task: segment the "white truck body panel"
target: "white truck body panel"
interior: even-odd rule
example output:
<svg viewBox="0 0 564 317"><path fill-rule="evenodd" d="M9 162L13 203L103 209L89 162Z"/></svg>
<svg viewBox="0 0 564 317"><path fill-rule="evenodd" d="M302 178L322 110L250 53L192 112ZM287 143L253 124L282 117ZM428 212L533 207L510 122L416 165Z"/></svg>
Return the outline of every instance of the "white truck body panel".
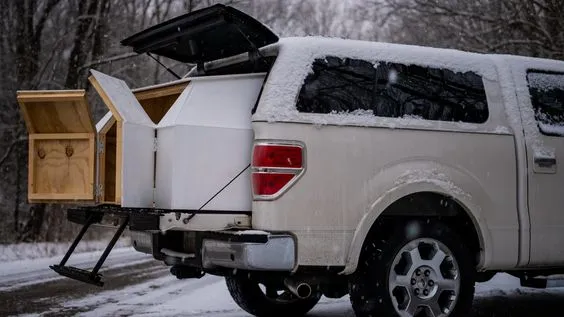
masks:
<svg viewBox="0 0 564 317"><path fill-rule="evenodd" d="M457 200L476 209L472 210L475 222L481 229L480 233L485 247L483 266L511 267L517 265L518 251L518 225L516 209L516 189L514 149L513 138L507 134L480 133L472 134L424 130L326 126L320 127L297 124L273 124L257 122L253 124L257 139L287 139L303 141L307 146L308 162L305 174L288 192L274 202L255 201L253 205L253 228L264 230L288 230L298 235L298 259L300 265L351 265L359 253L366 234L376 217L396 200L414 192L431 191L454 196ZM396 147L389 140L400 140ZM491 148L504 149L492 153Z"/></svg>
<svg viewBox="0 0 564 317"><path fill-rule="evenodd" d="M554 80L559 81L554 83L560 87L564 87L564 63L540 59L534 59L512 56L507 56L508 63L511 67L524 132L526 147L526 161L529 168L523 171L528 177L527 187L528 191L521 197L528 198L528 203L530 223L530 255L527 267L550 266L562 266L564 262L564 250L555 246L560 245L564 239L564 170L558 166L564 156L564 140L563 136L547 135L542 133L536 120L528 87L527 76L527 71L533 71L538 74L547 73L550 77L557 76ZM543 167L536 162L537 159L551 159L556 161L554 165Z"/></svg>
<svg viewBox="0 0 564 317"><path fill-rule="evenodd" d="M253 123L256 140L267 139L296 140L306 143L308 164L305 174L290 191L274 202L254 202L253 207L253 227L264 230L290 230L298 236L298 262L302 265L345 265L345 273L352 273L366 234L377 216L396 200L415 192L432 191L452 196L468 208L479 233L483 249L479 266L491 268L516 267L519 260L519 219L517 211L517 190L515 147L513 128L507 120L501 88L495 69L495 63L486 56L456 51L372 43L318 39L317 45L306 45L300 38L281 42L280 53L266 84ZM297 113L294 101L313 60L327 55L366 59L375 62L390 62L440 67L457 71L473 71L482 75L488 99L489 117L484 124L475 124L367 116ZM353 42L355 49L347 49L347 44ZM295 60L298 66L288 67ZM311 53L300 56L305 50ZM281 89L288 94L280 95Z"/></svg>

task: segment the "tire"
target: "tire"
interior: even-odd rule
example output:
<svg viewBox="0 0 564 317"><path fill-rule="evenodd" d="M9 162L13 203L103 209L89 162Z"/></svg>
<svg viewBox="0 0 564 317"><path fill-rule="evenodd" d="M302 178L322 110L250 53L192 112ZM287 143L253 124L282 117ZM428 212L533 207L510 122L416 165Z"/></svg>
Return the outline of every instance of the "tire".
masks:
<svg viewBox="0 0 564 317"><path fill-rule="evenodd" d="M390 316L413 317L427 316L431 317L464 316L470 311L474 294L475 275L474 258L461 239L446 225L433 219L427 221L415 220L403 224L392 223L393 229L387 238L377 237L378 229L364 244L357 270L351 277L349 287L351 302L357 317L380 316Z"/></svg>
<svg viewBox="0 0 564 317"><path fill-rule="evenodd" d="M317 304L321 297L321 293L315 293L306 299L300 299L291 294L287 291L282 292L282 294L274 296L273 295L267 296L259 286L259 283L242 276L236 276L232 277L226 277L226 283L230 294L238 306L250 314L260 317L270 317L303 316L308 312Z"/></svg>

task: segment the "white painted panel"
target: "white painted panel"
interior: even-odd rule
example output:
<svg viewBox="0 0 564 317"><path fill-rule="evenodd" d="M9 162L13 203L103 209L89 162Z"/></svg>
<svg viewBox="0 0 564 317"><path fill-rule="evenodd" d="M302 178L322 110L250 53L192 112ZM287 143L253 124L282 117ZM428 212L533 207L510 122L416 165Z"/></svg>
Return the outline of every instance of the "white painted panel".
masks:
<svg viewBox="0 0 564 317"><path fill-rule="evenodd" d="M251 121L251 111L257 100L265 74L248 74L250 75L226 76L192 80L189 86L182 94L158 126L158 139L156 189L156 202L158 207L176 209L199 209L208 200L250 164L253 136ZM250 211L252 202L250 173L248 169L201 210L217 210Z"/></svg>
<svg viewBox="0 0 564 317"><path fill-rule="evenodd" d="M203 79L193 78L189 86L192 90L184 96L181 95L170 111L163 119L159 126L160 127L175 125L187 125L217 127L224 127L246 129L250 129L251 121L250 112L255 103L265 77L265 74L250 74L242 76L220 76L213 78L207 78Z"/></svg>
<svg viewBox="0 0 564 317"><path fill-rule="evenodd" d="M162 129L158 129L158 144L159 150L157 151L156 170L156 193L155 198L156 206L160 208L171 209L172 205L173 189L172 185L174 173L174 169L175 161L177 156L168 153L174 152L176 147L184 147L184 143L176 144L177 141L175 137L175 128L164 128ZM181 160L178 164L182 164Z"/></svg>
<svg viewBox="0 0 564 317"><path fill-rule="evenodd" d="M106 125L109 122L113 115L112 115L111 111L108 111L100 120L96 125L96 131L99 133Z"/></svg>
<svg viewBox="0 0 564 317"><path fill-rule="evenodd" d="M168 153L174 152L174 161L172 166L172 192L171 209L198 209L249 164L251 151L252 130L203 127L180 126L175 128L175 142L168 143L174 148L164 150L159 144L159 155L157 161ZM250 210L251 206L250 177L248 172L240 176L206 206L203 210ZM159 175L162 170L158 170Z"/></svg>
<svg viewBox="0 0 564 317"><path fill-rule="evenodd" d="M190 98L192 97L193 85L191 82L183 91L165 115L158 124L158 128L164 128L173 126L176 124L176 120L178 116L180 111L182 110L184 106L190 104Z"/></svg>
<svg viewBox="0 0 564 317"><path fill-rule="evenodd" d="M251 215L233 214L204 214L200 213L191 219L188 223L184 223L184 220L191 215L189 214L184 214L178 220L175 213L169 213L162 216L159 225L161 231L173 230L190 231L208 231L221 230L226 228L241 227L250 227L251 221Z"/></svg>
<svg viewBox="0 0 564 317"><path fill-rule="evenodd" d="M107 106L114 107L123 123L122 130L122 164L121 168L122 178L121 188L122 196L121 206L126 207L151 207L153 203L153 192L154 184L153 180L154 170L154 140L155 126L124 81L93 70L90 71L112 104Z"/></svg>
<svg viewBox="0 0 564 317"><path fill-rule="evenodd" d="M122 207L151 207L153 204L153 182L154 160L153 142L154 138L154 128L150 126L132 124L125 122L123 126L123 155L122 178Z"/></svg>
<svg viewBox="0 0 564 317"><path fill-rule="evenodd" d="M104 74L95 70L91 70L91 73L104 91L118 112L123 121L141 125L154 126L154 124L144 110L136 98L131 90L124 81Z"/></svg>

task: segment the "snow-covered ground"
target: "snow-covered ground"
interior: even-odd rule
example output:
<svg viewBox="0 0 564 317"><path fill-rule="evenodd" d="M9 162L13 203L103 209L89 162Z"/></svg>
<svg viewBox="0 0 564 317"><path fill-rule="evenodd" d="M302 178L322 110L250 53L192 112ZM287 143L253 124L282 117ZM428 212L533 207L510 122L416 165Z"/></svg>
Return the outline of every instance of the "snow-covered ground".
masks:
<svg viewBox="0 0 564 317"><path fill-rule="evenodd" d="M0 245L0 262L4 262L20 260L26 260L56 256L65 254L71 244L70 242L36 242L32 243L18 243L14 244ZM77 245L75 252L86 252L102 250L108 245L108 239L104 240L82 241ZM119 239L117 242L115 248L120 247L131 246L130 238L127 236Z"/></svg>
<svg viewBox="0 0 564 317"><path fill-rule="evenodd" d="M0 315L53 316L151 316L250 317L246 313L239 309L231 299L222 278L211 276L206 276L198 280L179 280L168 273L168 268L145 255L137 253L130 247L114 250L108 260L108 266L112 268L105 271L106 287L101 289L59 277L46 267L57 262L59 258L49 258L30 261L20 261L8 263L0 263L0 302L7 304L0 305ZM563 316L561 305L564 301L564 288L541 290L520 287L518 279L506 274L499 274L489 282L477 284L474 305L474 316L537 316L550 317ZM354 316L347 296L337 300L323 299L309 315L314 317ZM93 266L100 252L92 252L77 255L73 260L74 264L83 267Z"/></svg>
<svg viewBox="0 0 564 317"><path fill-rule="evenodd" d="M62 258L62 254L51 257L36 259L20 260L0 263L0 292L4 292L24 287L58 280L64 278L49 269L49 265L58 264ZM139 264L153 262L152 258L140 253L136 252L130 247L125 248L117 248L112 251L111 255L104 264L103 268L110 267L114 269ZM94 251L75 254L69 259L69 265L84 268L93 267L96 262L101 255L103 251Z"/></svg>

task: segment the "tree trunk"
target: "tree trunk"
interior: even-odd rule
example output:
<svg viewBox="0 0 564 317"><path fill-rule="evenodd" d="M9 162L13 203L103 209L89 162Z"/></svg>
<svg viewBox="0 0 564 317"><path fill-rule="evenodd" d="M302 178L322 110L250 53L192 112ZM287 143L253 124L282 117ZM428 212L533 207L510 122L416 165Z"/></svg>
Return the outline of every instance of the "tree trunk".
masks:
<svg viewBox="0 0 564 317"><path fill-rule="evenodd" d="M79 68L87 62L89 48L92 46L89 40L93 29L95 28L98 6L100 2L99 0L86 0L84 1L79 1L77 16L78 20L78 24L77 29L74 35L73 47L70 56L64 87L74 89L84 86L82 81L84 71Z"/></svg>

